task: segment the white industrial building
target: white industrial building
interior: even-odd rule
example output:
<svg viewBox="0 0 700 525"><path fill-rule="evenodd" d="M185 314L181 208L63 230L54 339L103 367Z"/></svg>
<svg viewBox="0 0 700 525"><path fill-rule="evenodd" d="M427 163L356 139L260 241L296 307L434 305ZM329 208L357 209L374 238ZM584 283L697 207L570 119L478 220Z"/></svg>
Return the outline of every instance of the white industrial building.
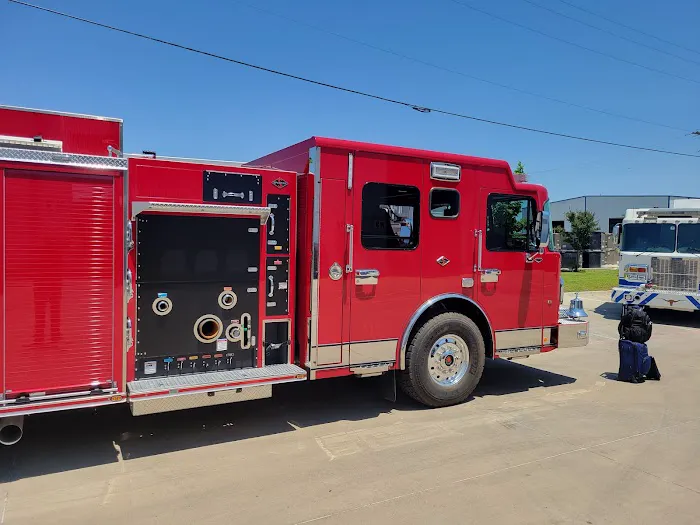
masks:
<svg viewBox="0 0 700 525"><path fill-rule="evenodd" d="M673 202L681 199L698 198L694 197L667 195L589 195L551 202L551 217L553 227L562 226L568 231L569 225L564 215L569 211L589 211L593 213L598 221L601 230L610 233L616 223L621 223L627 209L638 208L669 208L673 206Z"/></svg>

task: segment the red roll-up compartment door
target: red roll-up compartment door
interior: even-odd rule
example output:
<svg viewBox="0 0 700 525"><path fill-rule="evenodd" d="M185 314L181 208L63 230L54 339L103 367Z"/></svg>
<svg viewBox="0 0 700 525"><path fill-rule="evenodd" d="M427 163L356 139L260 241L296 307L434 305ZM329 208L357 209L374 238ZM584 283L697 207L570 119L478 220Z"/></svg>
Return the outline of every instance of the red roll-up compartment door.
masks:
<svg viewBox="0 0 700 525"><path fill-rule="evenodd" d="M123 311L117 306L123 297L119 274L123 269L117 238L122 236L121 177L21 170L5 170L3 192L4 303L3 307L4 387L6 398L12 398L23 394L68 392L110 386L115 378L115 347L120 339L116 337L117 317Z"/></svg>

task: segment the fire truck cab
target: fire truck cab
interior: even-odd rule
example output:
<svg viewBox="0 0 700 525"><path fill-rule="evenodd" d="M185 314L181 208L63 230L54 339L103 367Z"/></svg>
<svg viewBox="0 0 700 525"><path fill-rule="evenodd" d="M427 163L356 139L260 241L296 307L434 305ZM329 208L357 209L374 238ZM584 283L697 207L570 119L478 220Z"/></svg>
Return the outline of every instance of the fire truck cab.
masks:
<svg viewBox="0 0 700 525"><path fill-rule="evenodd" d="M638 307L696 312L700 311L700 199L679 199L669 208L627 209L623 222L615 226L614 232L616 239L620 245L619 276L618 286L614 287L611 294L611 300L622 305L622 315L631 307Z"/></svg>
<svg viewBox="0 0 700 525"><path fill-rule="evenodd" d="M246 163L202 161L122 154L122 122L116 119L0 107L1 242L3 246L0 382L0 443L11 444L20 439L24 415L128 402L136 415L270 397L274 384L351 375L367 377L390 373L408 395L427 406L444 406L465 401L479 382L486 358L517 358L588 343L588 322L560 314L560 255L551 249L547 189L516 178L505 161L316 137Z"/></svg>

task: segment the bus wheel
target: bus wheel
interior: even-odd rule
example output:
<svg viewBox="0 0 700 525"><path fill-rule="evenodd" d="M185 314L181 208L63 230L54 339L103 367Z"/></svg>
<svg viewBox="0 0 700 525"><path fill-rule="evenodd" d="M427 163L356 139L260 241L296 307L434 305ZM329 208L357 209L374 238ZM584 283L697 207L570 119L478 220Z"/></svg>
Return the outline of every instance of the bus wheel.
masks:
<svg viewBox="0 0 700 525"><path fill-rule="evenodd" d="M483 371L485 360L485 346L483 337L477 325L470 318L455 312L446 312L430 319L417 331L406 351L406 368L399 376L399 385L408 396L427 406L434 407L448 406L464 402L477 386Z"/></svg>

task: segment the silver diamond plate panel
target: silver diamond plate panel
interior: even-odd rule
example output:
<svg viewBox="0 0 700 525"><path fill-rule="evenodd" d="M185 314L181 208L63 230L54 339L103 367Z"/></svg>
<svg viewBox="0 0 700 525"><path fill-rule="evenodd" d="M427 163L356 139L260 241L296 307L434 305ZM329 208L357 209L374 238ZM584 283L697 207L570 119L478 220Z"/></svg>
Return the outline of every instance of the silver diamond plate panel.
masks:
<svg viewBox="0 0 700 525"><path fill-rule="evenodd" d="M196 374L141 380L128 383L128 390L130 394L154 392L165 390L177 390L185 388L210 385L214 388L218 385L226 383L257 379L266 380L293 375L302 375L306 378L306 371L298 366L289 364L280 364L263 367Z"/></svg>
<svg viewBox="0 0 700 525"><path fill-rule="evenodd" d="M162 397L151 399L134 400L130 403L132 414L136 416L173 411L210 406L272 397L272 385L261 385L261 386L245 388L237 390L229 390L210 393L201 393Z"/></svg>
<svg viewBox="0 0 700 525"><path fill-rule="evenodd" d="M38 150L0 147L0 160L55 165L59 165L95 169L122 170L127 170L128 161L124 158L54 152Z"/></svg>
<svg viewBox="0 0 700 525"><path fill-rule="evenodd" d="M699 264L698 259L677 259L656 257L652 257L651 264L653 284L654 288L658 289L685 292L697 292L700 283Z"/></svg>
<svg viewBox="0 0 700 525"><path fill-rule="evenodd" d="M132 220L134 220L139 213L151 211L158 212L183 213L190 213L245 216L259 216L261 226L266 223L271 212L270 207L229 205L194 204L186 203L158 202L138 201L132 203Z"/></svg>

